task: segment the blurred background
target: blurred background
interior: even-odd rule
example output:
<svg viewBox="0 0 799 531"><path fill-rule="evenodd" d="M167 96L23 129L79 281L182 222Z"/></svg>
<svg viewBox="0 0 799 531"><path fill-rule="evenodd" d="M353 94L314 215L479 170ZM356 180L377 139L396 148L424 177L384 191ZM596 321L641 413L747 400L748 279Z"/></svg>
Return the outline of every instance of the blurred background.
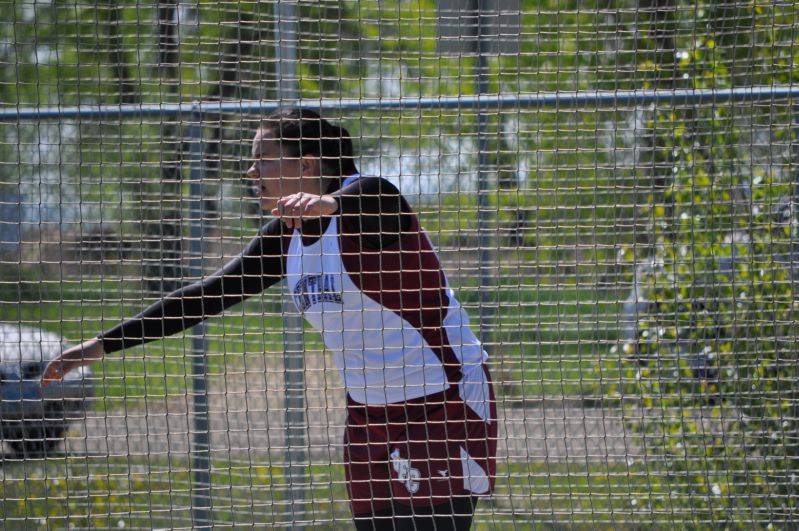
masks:
<svg viewBox="0 0 799 531"><path fill-rule="evenodd" d="M394 182L417 210L489 354L501 411L497 494L479 505L475 528L584 527L783 527L796 520L799 460L797 329L799 147L797 143L797 6L794 2L645 0L579 2L574 0L164 2L21 0L0 3L0 320L19 331L7 343L40 342L31 329L77 344L137 313L160 297L209 273L240 251L267 220L243 179L255 127L271 109L301 101L352 132L362 174L383 176ZM350 525L341 454L345 402L343 388L317 334L302 330L275 288L185 334L112 355L83 376L82 409L61 433L5 428L6 452L0 473L0 518L14 526L175 527L242 524L281 527ZM3 381L3 411L24 400L76 401L21 392L38 374L22 371L18 354ZM4 414L17 429L31 420Z"/></svg>

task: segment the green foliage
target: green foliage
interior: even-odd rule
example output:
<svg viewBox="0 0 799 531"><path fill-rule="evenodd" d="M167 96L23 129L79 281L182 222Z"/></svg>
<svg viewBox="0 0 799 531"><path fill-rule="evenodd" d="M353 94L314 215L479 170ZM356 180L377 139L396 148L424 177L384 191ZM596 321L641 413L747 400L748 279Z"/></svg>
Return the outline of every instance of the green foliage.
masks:
<svg viewBox="0 0 799 531"><path fill-rule="evenodd" d="M794 256L798 220L790 205L796 178L757 149L753 131L763 129L770 145L790 141L791 131L771 124L791 124L790 107L773 104L766 114L734 104L655 108L648 114L653 184L646 206L640 210L649 221L647 254L634 259L649 259L654 266L639 270L639 288L649 310L637 313L638 342L621 345L620 357L604 365L617 380L606 389L605 396L625 399L631 426L642 433L652 468L668 476L672 497L658 505L662 510L688 503L697 517L734 528L738 521L731 511L750 510L754 521L767 521L773 514L795 514L799 486L795 473L799 460L797 409L799 372L796 283L799 278ZM796 13L758 5L718 5L702 3L689 10L673 12L672 24L694 24L689 41L674 40L679 53L670 79L688 88L728 88L743 83L790 83L795 74L786 68L735 70L745 48L749 66L754 56L773 61L775 51L795 48L794 37L781 32L775 18L794 21ZM653 61L642 65L649 71L662 73L664 66ZM645 86L664 82L655 75Z"/></svg>
<svg viewBox="0 0 799 531"><path fill-rule="evenodd" d="M7 527L35 529L73 527L88 528L174 528L191 526L191 466L185 455L173 453L169 456L81 457L53 458L28 462L7 460L4 464L4 481L0 483L0 516ZM499 460L498 468L497 496L480 500L473 527L480 530L518 529L534 522L546 528L592 529L597 526L635 529L641 518L653 518L657 525L679 522L689 523L691 519L651 513L649 499L668 496L663 483L649 478L641 464L576 462L568 464L535 462L518 463ZM211 513L215 526L287 527L290 522L289 480L285 463L253 455L244 460L214 458L212 462L211 483ZM305 467L307 505L303 508L316 529L337 529L352 527L343 467L326 463L313 463Z"/></svg>
<svg viewBox="0 0 799 531"><path fill-rule="evenodd" d="M72 458L25 462L5 462L4 481L0 483L0 516L6 526L17 528L58 528L71 527L111 529L116 528L161 528L190 527L192 523L191 465L183 455L166 458L131 456L124 458ZM211 476L212 517L216 525L250 525L274 527L285 524L290 515L282 509L289 501L289 485L285 465L269 461L250 461L243 463L233 461L213 460ZM309 499L321 500L307 509L313 518L349 520L347 503L333 501L347 499L342 467L316 464L307 466L306 475L314 483L308 490Z"/></svg>

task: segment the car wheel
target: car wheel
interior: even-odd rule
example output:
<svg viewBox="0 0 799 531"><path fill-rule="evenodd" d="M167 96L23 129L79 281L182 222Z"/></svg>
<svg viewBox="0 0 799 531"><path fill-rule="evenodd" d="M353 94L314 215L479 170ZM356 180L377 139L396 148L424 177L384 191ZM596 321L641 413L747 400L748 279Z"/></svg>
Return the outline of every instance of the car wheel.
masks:
<svg viewBox="0 0 799 531"><path fill-rule="evenodd" d="M66 426L60 425L44 425L40 423L25 422L20 426L18 435L11 440L7 440L8 444L17 456L22 457L44 457L60 443L66 431Z"/></svg>
<svg viewBox="0 0 799 531"><path fill-rule="evenodd" d="M27 419L12 425L3 425L3 437L17 457L42 457L55 448L62 440L67 428L63 407L53 404L47 408L44 418L35 420Z"/></svg>

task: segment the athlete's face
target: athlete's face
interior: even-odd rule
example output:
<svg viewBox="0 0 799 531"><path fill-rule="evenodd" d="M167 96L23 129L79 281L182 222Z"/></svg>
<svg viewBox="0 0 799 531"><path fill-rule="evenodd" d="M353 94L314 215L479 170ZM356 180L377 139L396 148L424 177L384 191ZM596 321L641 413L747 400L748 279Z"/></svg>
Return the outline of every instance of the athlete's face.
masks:
<svg viewBox="0 0 799 531"><path fill-rule="evenodd" d="M253 180L258 192L261 207L267 212L271 211L276 205L280 198L301 192L320 194L321 180L319 169L319 159L315 157L302 157L290 156L284 153L280 143L269 134L263 134L259 132L254 138L252 148L252 164L247 173L248 177Z"/></svg>

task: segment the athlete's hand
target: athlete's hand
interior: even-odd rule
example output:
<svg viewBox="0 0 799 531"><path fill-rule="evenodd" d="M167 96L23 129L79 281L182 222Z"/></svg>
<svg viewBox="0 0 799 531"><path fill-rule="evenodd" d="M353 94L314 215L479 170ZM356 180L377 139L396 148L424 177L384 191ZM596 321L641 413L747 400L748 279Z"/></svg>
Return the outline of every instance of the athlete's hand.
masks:
<svg viewBox="0 0 799 531"><path fill-rule="evenodd" d="M272 215L282 219L289 229L299 228L302 220L306 219L319 218L332 215L336 213L338 209L338 203L335 198L329 195L317 195L300 192L279 199L275 208L271 210Z"/></svg>
<svg viewBox="0 0 799 531"><path fill-rule="evenodd" d="M66 374L73 370L101 359L105 354L101 340L95 338L87 341L81 344L63 351L60 355L49 363L43 372L41 384L43 388L54 382L62 380Z"/></svg>

